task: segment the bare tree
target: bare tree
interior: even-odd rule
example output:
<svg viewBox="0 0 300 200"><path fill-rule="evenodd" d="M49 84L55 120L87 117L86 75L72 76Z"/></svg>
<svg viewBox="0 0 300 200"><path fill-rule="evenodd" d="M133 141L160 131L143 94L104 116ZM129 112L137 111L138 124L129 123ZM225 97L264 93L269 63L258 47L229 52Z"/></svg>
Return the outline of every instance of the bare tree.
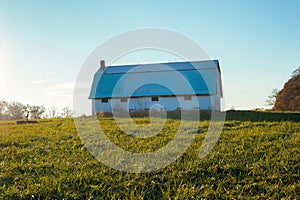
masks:
<svg viewBox="0 0 300 200"><path fill-rule="evenodd" d="M11 102L13 103L8 103L7 106L7 111L10 119L20 119L24 118L26 110L27 110L26 105L25 107L22 103L18 102Z"/></svg>
<svg viewBox="0 0 300 200"><path fill-rule="evenodd" d="M294 70L292 74L292 78L298 75L300 75L300 65L298 68Z"/></svg>
<svg viewBox="0 0 300 200"><path fill-rule="evenodd" d="M0 120L5 120L9 118L7 111L7 104L8 104L5 100L1 100L3 101L0 101Z"/></svg>
<svg viewBox="0 0 300 200"><path fill-rule="evenodd" d="M63 108L61 114L62 117L68 118L73 117L73 111L67 106Z"/></svg>
<svg viewBox="0 0 300 200"><path fill-rule="evenodd" d="M36 119L40 119L45 112L45 107L43 105L39 106L33 106L27 105L27 107L30 112L32 118Z"/></svg>
<svg viewBox="0 0 300 200"><path fill-rule="evenodd" d="M270 95L269 95L267 100L266 101L266 105L270 106L274 106L276 101L276 98L279 92L279 89L273 89Z"/></svg>
<svg viewBox="0 0 300 200"><path fill-rule="evenodd" d="M8 102L4 100L3 100L1 101L0 102L0 120L8 120L21 119L27 117L29 117L29 112L31 116L31 117L36 119L41 118L43 114L45 111L45 107L41 105L42 106L32 106L28 104L26 106L19 102Z"/></svg>
<svg viewBox="0 0 300 200"><path fill-rule="evenodd" d="M46 116L48 117L46 118L55 118L59 116L59 112L57 108L55 107L50 107L52 108L48 108Z"/></svg>

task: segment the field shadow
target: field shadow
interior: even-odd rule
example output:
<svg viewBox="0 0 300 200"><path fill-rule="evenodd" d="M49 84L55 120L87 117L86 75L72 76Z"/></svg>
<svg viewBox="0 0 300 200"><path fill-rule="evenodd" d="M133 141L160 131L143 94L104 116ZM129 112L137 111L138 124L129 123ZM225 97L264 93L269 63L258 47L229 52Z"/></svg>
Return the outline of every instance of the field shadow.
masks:
<svg viewBox="0 0 300 200"><path fill-rule="evenodd" d="M232 120L243 121L262 122L276 122L287 121L300 122L300 113L298 112L285 112L257 111L226 111L226 121L234 121Z"/></svg>
<svg viewBox="0 0 300 200"><path fill-rule="evenodd" d="M226 117L225 121L237 121L266 122L280 122L285 121L300 122L300 112L285 112L263 111L254 111L234 110L225 111ZM193 112L199 112L199 111L185 111L177 110L175 111L168 111L167 114L167 118L170 119L180 120L181 118L181 112L186 112L187 116L192 115L190 116L195 116ZM191 119L187 118L184 120L193 121L197 120L202 121L210 121L211 119L211 111L203 110L205 111L200 111L199 118L195 119L195 117L191 117ZM149 113L147 112L133 112L135 113L130 113L130 117L133 118L150 118ZM111 113L110 115L98 116L99 120L102 117L111 117L112 115ZM261 126L265 126L265 124L261 123Z"/></svg>

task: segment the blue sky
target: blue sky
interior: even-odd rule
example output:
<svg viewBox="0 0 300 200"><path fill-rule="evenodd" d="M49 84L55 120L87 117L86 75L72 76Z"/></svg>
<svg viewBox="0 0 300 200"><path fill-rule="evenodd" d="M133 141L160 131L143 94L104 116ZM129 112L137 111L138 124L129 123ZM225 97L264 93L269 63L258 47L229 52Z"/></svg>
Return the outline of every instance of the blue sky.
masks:
<svg viewBox="0 0 300 200"><path fill-rule="evenodd" d="M228 109L233 106L237 109L248 109L265 107L265 100L273 88L282 88L284 83L288 80L293 70L300 65L300 1L295 0L281 1L180 1L173 0L159 1L135 1L131 0L113 1L36 1L32 0L24 1L0 1L0 97L9 101L18 101L31 104L43 104L48 107L55 106L60 108L66 105L72 107L72 93L73 86L82 64L89 54L99 45L106 40L120 33L134 29L146 27L155 27L173 30L188 36L204 48L211 58L220 60L224 87L226 107ZM156 62L158 58L141 54L137 58L129 56L119 62L137 63L142 62ZM175 56L164 56L164 61L174 61Z"/></svg>

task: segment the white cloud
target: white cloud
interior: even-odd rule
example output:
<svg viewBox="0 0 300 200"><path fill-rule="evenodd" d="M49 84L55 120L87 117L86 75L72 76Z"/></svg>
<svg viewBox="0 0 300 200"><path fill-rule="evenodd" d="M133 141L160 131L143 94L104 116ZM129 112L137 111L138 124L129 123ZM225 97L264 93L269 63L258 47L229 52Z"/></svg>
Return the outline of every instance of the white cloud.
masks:
<svg viewBox="0 0 300 200"><path fill-rule="evenodd" d="M48 97L48 98L52 98L63 97L72 98L73 93L74 89L74 82L61 82L63 83L59 83L53 84L49 86L44 88L43 91L44 95Z"/></svg>
<svg viewBox="0 0 300 200"><path fill-rule="evenodd" d="M44 84L49 82L42 80L35 80L33 81L32 82L32 83L37 84Z"/></svg>

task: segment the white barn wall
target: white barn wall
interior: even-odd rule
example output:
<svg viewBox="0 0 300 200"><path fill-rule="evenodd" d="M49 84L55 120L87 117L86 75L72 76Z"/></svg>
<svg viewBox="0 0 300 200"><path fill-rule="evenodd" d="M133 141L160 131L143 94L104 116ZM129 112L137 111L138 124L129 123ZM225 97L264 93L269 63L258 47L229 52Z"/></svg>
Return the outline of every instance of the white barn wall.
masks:
<svg viewBox="0 0 300 200"><path fill-rule="evenodd" d="M203 110L210 110L215 109L211 106L214 106L215 98L212 96L197 96L198 102L199 106L200 104L200 109Z"/></svg>
<svg viewBox="0 0 300 200"><path fill-rule="evenodd" d="M103 103L102 104L101 99L93 99L92 102L92 113L95 114L102 111L105 112L111 112L111 99L108 100L108 103Z"/></svg>
<svg viewBox="0 0 300 200"><path fill-rule="evenodd" d="M215 110L220 110L220 102L218 96L192 96L191 100L184 100L183 96L177 97L159 97L158 101L152 101L151 97L128 98L126 102L121 102L121 99L119 98L108 99L108 103L102 103L101 99L97 99L93 100L93 114L101 111L108 112L113 112L113 109L118 111L125 110L137 110L135 111L149 109L153 106L157 104L162 106L168 111L172 111L180 108L186 110L191 110L195 109L208 110L214 109ZM198 100L198 105L197 103Z"/></svg>

